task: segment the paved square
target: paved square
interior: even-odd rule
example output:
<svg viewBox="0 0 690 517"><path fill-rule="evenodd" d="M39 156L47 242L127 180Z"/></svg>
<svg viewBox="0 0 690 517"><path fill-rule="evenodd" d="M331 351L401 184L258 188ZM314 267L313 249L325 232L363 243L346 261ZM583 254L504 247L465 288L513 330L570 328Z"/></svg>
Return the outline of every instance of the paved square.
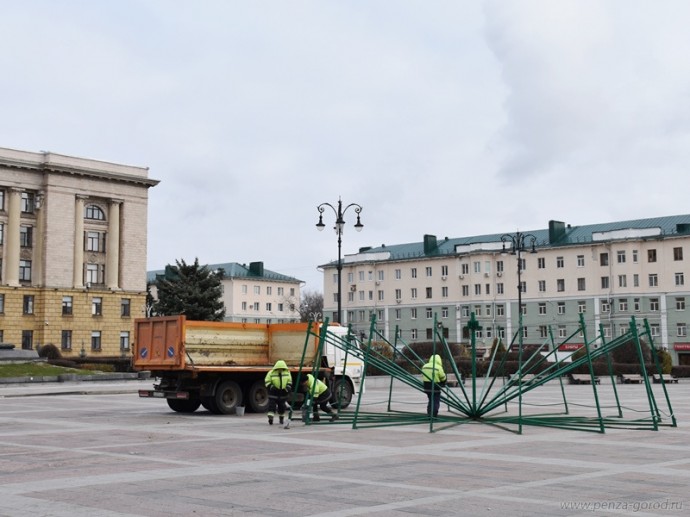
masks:
<svg viewBox="0 0 690 517"><path fill-rule="evenodd" d="M172 413L162 399L138 399L136 388L151 385L151 380L100 384L0 385L0 516L204 516L253 515L259 516L448 515L574 516L579 515L688 515L690 506L690 382L667 386L679 427L662 427L659 431L607 429L605 433L566 430L549 427L524 426L522 435L516 433L517 426L502 427L473 423L459 425L437 424L431 434L428 423L353 429L347 410L340 422L306 426L298 420L288 429L268 425L265 415L217 416L201 410L189 415ZM553 382L525 396L524 412L559 412L563 401L559 384ZM626 413L649 415L644 385L616 385ZM425 395L396 384L390 400L395 410L425 413ZM570 411L594 416L591 386L565 386ZM389 384L371 381L362 400L362 412L386 411ZM611 386L601 385L598 391L606 411L613 415ZM652 385L662 414L666 409L660 385Z"/></svg>

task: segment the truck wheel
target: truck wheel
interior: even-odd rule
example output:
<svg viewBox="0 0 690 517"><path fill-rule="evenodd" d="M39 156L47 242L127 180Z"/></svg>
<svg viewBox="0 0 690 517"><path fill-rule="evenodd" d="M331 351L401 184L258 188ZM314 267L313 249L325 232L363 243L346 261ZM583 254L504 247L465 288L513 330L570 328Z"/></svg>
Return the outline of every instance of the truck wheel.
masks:
<svg viewBox="0 0 690 517"><path fill-rule="evenodd" d="M353 395L353 388L347 380L343 379L338 379L333 385L331 405L335 408L344 409L350 405Z"/></svg>
<svg viewBox="0 0 690 517"><path fill-rule="evenodd" d="M215 402L214 397L204 396L201 399L201 405L210 412L214 414L221 414Z"/></svg>
<svg viewBox="0 0 690 517"><path fill-rule="evenodd" d="M251 411L255 413L262 413L267 411L269 402L267 389L262 380L256 380L251 386L248 393L248 405Z"/></svg>
<svg viewBox="0 0 690 517"><path fill-rule="evenodd" d="M173 399L167 398L167 403L170 408L171 409L176 412L185 413L191 413L197 410L201 404L201 402L198 398L196 399Z"/></svg>
<svg viewBox="0 0 690 517"><path fill-rule="evenodd" d="M242 392L240 387L235 381L225 381L217 387L214 400L220 414L229 414L234 413L236 407L242 405Z"/></svg>

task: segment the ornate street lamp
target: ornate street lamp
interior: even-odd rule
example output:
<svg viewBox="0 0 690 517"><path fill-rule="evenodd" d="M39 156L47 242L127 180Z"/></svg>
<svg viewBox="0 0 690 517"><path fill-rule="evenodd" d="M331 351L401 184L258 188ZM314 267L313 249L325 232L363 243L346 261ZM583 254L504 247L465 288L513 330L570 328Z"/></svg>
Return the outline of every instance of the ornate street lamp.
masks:
<svg viewBox="0 0 690 517"><path fill-rule="evenodd" d="M502 253L509 253L517 256L518 300L519 351L522 352L523 334L523 321L521 272L523 267L521 255L527 249L525 243L529 243L529 253L537 253L536 248L536 242L537 238L533 234L517 232L516 234L506 234L501 237L502 245ZM510 243L510 250L506 250L506 243Z"/></svg>
<svg viewBox="0 0 690 517"><path fill-rule="evenodd" d="M323 220L323 213L328 206L333 210L336 217L334 229L337 236L338 248L337 277L338 288L337 297L337 323L342 323L342 293L341 284L342 262L341 255L342 235L345 225L345 221L343 217L347 210L352 207L357 215L357 220L354 227L357 231L362 231L363 225L360 220L360 214L363 209L361 205L354 203L349 204L343 208L341 198L338 199L337 208L329 203L323 203L317 206L319 213L319 219L316 225L317 229L321 232L325 227Z"/></svg>

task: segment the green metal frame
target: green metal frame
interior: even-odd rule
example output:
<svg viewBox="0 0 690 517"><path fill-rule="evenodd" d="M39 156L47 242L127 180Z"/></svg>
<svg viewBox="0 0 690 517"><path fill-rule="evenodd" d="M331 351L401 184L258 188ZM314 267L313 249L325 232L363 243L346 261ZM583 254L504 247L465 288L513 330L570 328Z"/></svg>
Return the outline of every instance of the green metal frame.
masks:
<svg viewBox="0 0 690 517"><path fill-rule="evenodd" d="M557 342L550 327L545 353L539 348L529 353L524 348L516 332L508 349L518 344L518 370L511 376L505 375L507 354L497 359L498 346L492 351L484 378L477 375L476 334L480 327L473 312L467 326L470 334L471 372L468 390L435 315L431 354L440 354L447 367L449 383L431 388L441 390L441 403L448 411L434 418L427 416L425 411L394 410L394 388L397 381L424 394L421 368L428 358L421 358L402 339L396 326L394 343L390 343L376 328L376 318L372 315L368 341L359 340L350 329L344 338L328 331L328 319L322 326L318 335L309 324L303 359L311 337L319 335L318 358L326 342L342 349L346 358L353 357L362 361L363 367L361 383L365 386L367 367L374 367L391 378L385 411L365 411L363 397L364 389L360 389L354 411L341 412L337 424L351 424L353 429L369 427L428 424L430 432L466 423L477 422L498 426L521 434L523 426L541 426L604 433L607 428L618 428L658 430L660 426L678 426L663 377L661 383L667 410L664 416L660 410L646 369L641 342L645 337L651 347L655 371L662 373L661 365L656 353L649 324L645 321L640 330L633 316L627 333L607 341L601 325L597 336L589 340L584 315L579 317L579 328L561 342ZM615 349L631 341L635 344L650 416L641 418L624 418L621 396L612 367L611 354ZM568 402L565 378L582 369L587 370L592 394L592 405L578 406L594 413L591 415L574 415ZM540 413L522 411L535 406L525 403L524 396L552 381L559 382L563 405L563 411ZM616 411L614 416L605 415L599 393L606 385L599 385L594 366L596 360L606 360ZM584 354L566 363L557 350L575 338L580 342L584 339ZM392 357L375 347L374 343L385 343L392 348ZM320 364L316 361L311 373L317 377Z"/></svg>

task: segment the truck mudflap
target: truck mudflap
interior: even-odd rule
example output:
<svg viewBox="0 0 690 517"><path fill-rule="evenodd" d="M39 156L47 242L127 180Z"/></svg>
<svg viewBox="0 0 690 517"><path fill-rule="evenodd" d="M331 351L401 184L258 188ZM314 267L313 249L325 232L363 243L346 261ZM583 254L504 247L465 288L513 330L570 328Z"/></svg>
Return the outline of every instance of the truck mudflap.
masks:
<svg viewBox="0 0 690 517"><path fill-rule="evenodd" d="M161 398L168 399L189 400L190 396L189 392L183 391L172 391L150 390L145 390L141 389L137 391L140 398Z"/></svg>

